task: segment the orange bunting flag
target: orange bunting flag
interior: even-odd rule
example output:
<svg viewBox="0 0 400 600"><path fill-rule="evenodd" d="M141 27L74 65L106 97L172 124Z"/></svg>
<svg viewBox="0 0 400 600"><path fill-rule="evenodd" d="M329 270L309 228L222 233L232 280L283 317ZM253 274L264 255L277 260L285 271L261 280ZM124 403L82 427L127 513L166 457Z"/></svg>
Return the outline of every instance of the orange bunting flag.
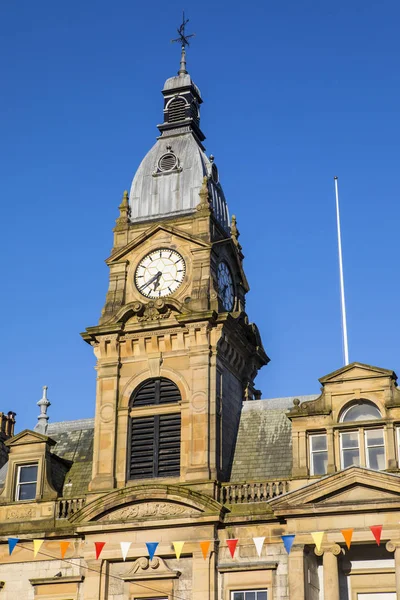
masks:
<svg viewBox="0 0 400 600"><path fill-rule="evenodd" d="M200 544L201 549L204 560L206 560L208 552L211 542L209 541L201 541Z"/></svg>
<svg viewBox="0 0 400 600"><path fill-rule="evenodd" d="M44 540L34 539L33 541L34 557L36 557L42 545Z"/></svg>
<svg viewBox="0 0 400 600"><path fill-rule="evenodd" d="M341 530L341 532L345 541L347 548L350 549L352 538L353 533L354 529L352 527L351 529Z"/></svg>
<svg viewBox="0 0 400 600"><path fill-rule="evenodd" d="M179 561L181 554L182 550L185 543L186 542L179 541L181 542L172 542L173 544L176 556L176 557Z"/></svg>
<svg viewBox="0 0 400 600"><path fill-rule="evenodd" d="M376 525L374 526L370 526L370 529L373 534L378 546L380 546L381 536L383 526L381 525Z"/></svg>
<svg viewBox="0 0 400 600"><path fill-rule="evenodd" d="M325 532L323 531L319 532L315 532L311 533L311 535L315 544L317 551L319 551L321 550L322 542Z"/></svg>
<svg viewBox="0 0 400 600"><path fill-rule="evenodd" d="M234 558L235 551L238 541L238 539L228 539L226 542L230 552L232 558Z"/></svg>
<svg viewBox="0 0 400 600"><path fill-rule="evenodd" d="M96 554L96 559L98 559L105 545L105 542L94 542L95 546Z"/></svg>
<svg viewBox="0 0 400 600"><path fill-rule="evenodd" d="M61 540L60 545L61 558L64 559L65 555L70 544L71 543L66 541L62 541Z"/></svg>

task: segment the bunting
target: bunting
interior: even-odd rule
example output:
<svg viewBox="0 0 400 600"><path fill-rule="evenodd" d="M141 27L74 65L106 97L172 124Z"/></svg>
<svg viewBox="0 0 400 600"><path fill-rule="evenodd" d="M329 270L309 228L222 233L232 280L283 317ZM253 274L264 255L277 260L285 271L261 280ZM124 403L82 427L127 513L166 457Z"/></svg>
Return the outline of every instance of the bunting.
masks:
<svg viewBox="0 0 400 600"><path fill-rule="evenodd" d="M131 545L131 542L120 542L121 551L124 562L125 561Z"/></svg>
<svg viewBox="0 0 400 600"><path fill-rule="evenodd" d="M378 546L380 546L381 537L382 527L384 526L380 525L376 525L374 526L370 526L370 529L373 534Z"/></svg>
<svg viewBox="0 0 400 600"><path fill-rule="evenodd" d="M201 541L200 544L200 546L204 560L206 560L208 552L211 542L209 541Z"/></svg>
<svg viewBox="0 0 400 600"><path fill-rule="evenodd" d="M60 548L61 556L62 560L64 558L68 548L70 544L70 542L66 541L61 541L60 544Z"/></svg>
<svg viewBox="0 0 400 600"><path fill-rule="evenodd" d="M179 541L181 542L173 542L174 549L175 551L176 557L179 561L181 554L182 550L185 543L186 542Z"/></svg>
<svg viewBox="0 0 400 600"><path fill-rule="evenodd" d="M226 542L230 552L232 558L234 558L235 551L238 541L238 539L227 539Z"/></svg>
<svg viewBox="0 0 400 600"><path fill-rule="evenodd" d="M318 551L320 551L321 550L322 542L325 532L323 531L319 531L321 532L312 532L311 535Z"/></svg>
<svg viewBox="0 0 400 600"><path fill-rule="evenodd" d="M295 535L282 535L281 538L283 542L286 552L289 554L291 550L295 537Z"/></svg>
<svg viewBox="0 0 400 600"><path fill-rule="evenodd" d="M146 546L149 554L150 560L152 560L155 554L157 548L159 544L158 542L148 542L150 543L146 543Z"/></svg>
<svg viewBox="0 0 400 600"><path fill-rule="evenodd" d="M254 543L259 557L261 556L262 548L264 543L265 537L254 537L253 540Z"/></svg>
<svg viewBox="0 0 400 600"><path fill-rule="evenodd" d="M9 554L10 555L11 555L15 547L19 541L19 538L8 538Z"/></svg>
<svg viewBox="0 0 400 600"><path fill-rule="evenodd" d="M33 540L34 557L34 559L37 555L42 545L44 540L36 539Z"/></svg>
<svg viewBox="0 0 400 600"><path fill-rule="evenodd" d="M106 542L94 542L95 546L96 555L96 559L98 559L99 558L102 551L104 547Z"/></svg>
<svg viewBox="0 0 400 600"><path fill-rule="evenodd" d="M350 549L352 538L353 533L354 529L352 527L351 529L341 530L341 534L342 534L346 544L347 548Z"/></svg>

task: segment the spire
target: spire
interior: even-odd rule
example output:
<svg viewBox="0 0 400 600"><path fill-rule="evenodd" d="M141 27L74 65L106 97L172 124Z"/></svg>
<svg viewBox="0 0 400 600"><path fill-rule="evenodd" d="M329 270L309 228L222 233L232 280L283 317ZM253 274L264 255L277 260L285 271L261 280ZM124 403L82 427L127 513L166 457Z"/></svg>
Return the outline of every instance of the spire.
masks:
<svg viewBox="0 0 400 600"><path fill-rule="evenodd" d="M170 41L175 42L181 42L181 57L180 68L177 75L184 75L188 74L186 67L186 51L185 46L189 46L189 38L194 37L196 34L185 34L185 28L190 19L185 19L185 15L183 11L182 23L177 30L179 37Z"/></svg>
<svg viewBox="0 0 400 600"><path fill-rule="evenodd" d="M38 422L35 427L35 431L38 431L39 433L46 434L49 417L47 414L47 409L51 404L47 397L47 392L48 386L43 386L43 394L41 399L36 403L40 408L40 414L38 417Z"/></svg>

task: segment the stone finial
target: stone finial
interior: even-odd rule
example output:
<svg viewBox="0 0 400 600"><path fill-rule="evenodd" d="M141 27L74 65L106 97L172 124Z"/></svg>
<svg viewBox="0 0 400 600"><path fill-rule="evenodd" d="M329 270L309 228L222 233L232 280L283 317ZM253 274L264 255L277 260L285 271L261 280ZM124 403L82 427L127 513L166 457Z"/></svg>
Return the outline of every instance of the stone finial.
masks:
<svg viewBox="0 0 400 600"><path fill-rule="evenodd" d="M35 427L35 431L38 431L39 433L46 434L48 423L49 417L47 414L47 409L51 404L47 397L47 392L48 386L43 386L43 394L41 399L36 403L40 408L40 414L38 417L38 422Z"/></svg>
<svg viewBox="0 0 400 600"><path fill-rule="evenodd" d="M130 214L131 212L129 204L129 196L128 191L125 190L123 194L122 201L119 207L120 214L116 222L116 229L126 229L130 221Z"/></svg>
<svg viewBox="0 0 400 600"><path fill-rule="evenodd" d="M196 207L198 211L212 212L211 199L209 194L208 183L208 177L204 175L201 189L199 193L200 198L200 202Z"/></svg>
<svg viewBox="0 0 400 600"><path fill-rule="evenodd" d="M231 236L234 243L237 247L240 252L242 248L238 240L240 233L237 227L237 220L235 215L232 215L231 222Z"/></svg>

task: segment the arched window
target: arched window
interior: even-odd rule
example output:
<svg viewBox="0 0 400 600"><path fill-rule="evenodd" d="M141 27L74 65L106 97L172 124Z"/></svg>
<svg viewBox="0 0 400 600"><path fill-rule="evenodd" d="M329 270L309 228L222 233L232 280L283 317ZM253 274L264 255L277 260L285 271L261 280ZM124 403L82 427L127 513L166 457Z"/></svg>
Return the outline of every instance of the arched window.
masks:
<svg viewBox="0 0 400 600"><path fill-rule="evenodd" d="M341 422L360 421L380 419L382 418L381 414L379 410L376 405L369 401L365 400L362 400L355 403L353 403L343 411L340 420Z"/></svg>
<svg viewBox="0 0 400 600"><path fill-rule="evenodd" d="M131 415L130 419L128 465L128 479L156 478L161 477L175 477L180 475L180 450L181 428L181 413L174 411L173 405L179 403L181 399L179 390L173 382L165 378L154 378L146 381L137 388L130 400ZM148 416L135 416L135 409L153 406L154 408ZM171 412L164 412L157 414L157 408L161 405L171 405Z"/></svg>

